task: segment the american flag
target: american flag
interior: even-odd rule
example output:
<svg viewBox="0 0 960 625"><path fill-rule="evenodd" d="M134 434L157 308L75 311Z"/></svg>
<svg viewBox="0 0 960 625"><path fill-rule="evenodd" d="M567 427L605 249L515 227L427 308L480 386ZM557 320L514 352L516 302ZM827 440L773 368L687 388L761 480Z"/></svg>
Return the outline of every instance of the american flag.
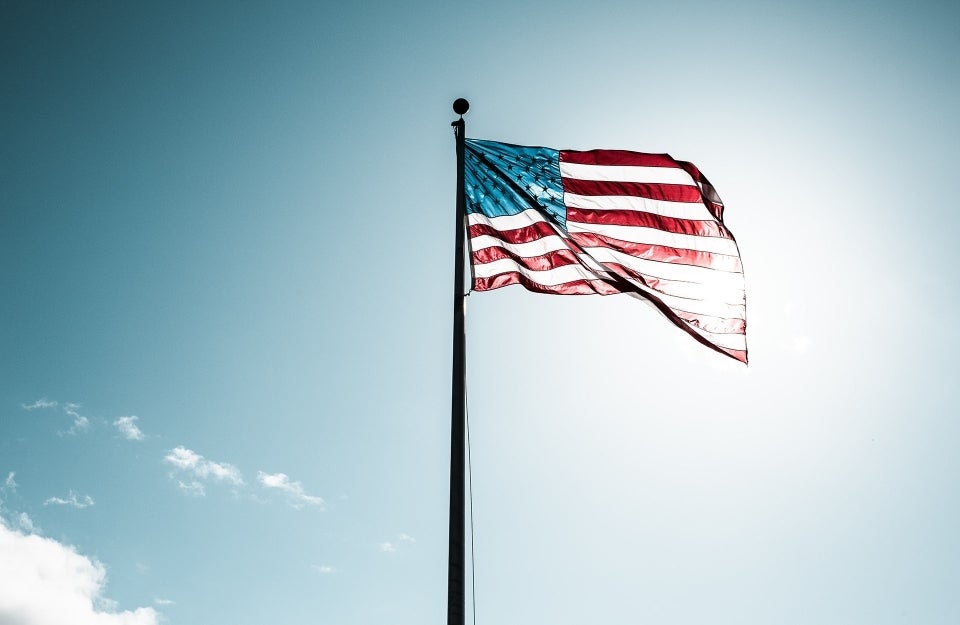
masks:
<svg viewBox="0 0 960 625"><path fill-rule="evenodd" d="M465 184L468 236L472 259L473 290L486 291L517 283L534 292L569 295L626 293L647 300L676 325L702 343L741 362L747 363L745 294L742 266L735 238L723 223L723 205L714 188L692 163L674 160L670 155L613 150L571 151L470 139L465 140Z"/></svg>

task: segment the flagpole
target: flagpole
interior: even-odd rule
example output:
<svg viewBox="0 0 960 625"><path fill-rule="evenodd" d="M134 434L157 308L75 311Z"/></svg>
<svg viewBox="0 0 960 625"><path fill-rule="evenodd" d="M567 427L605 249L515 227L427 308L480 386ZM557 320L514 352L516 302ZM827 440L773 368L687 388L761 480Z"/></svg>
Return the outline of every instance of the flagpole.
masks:
<svg viewBox="0 0 960 625"><path fill-rule="evenodd" d="M465 389L464 252L465 189L464 178L465 123L462 116L470 109L467 100L460 98L453 103L453 110L461 117L452 123L456 138L457 172L457 185L453 307L453 337L450 474L447 625L464 625L465 607L465 433Z"/></svg>

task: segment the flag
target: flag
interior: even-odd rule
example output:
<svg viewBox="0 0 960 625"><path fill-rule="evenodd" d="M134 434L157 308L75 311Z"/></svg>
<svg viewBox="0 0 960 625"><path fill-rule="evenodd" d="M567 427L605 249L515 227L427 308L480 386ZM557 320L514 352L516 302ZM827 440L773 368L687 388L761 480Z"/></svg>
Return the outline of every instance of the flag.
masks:
<svg viewBox="0 0 960 625"><path fill-rule="evenodd" d="M692 163L676 160L668 155L614 150L575 151L523 146L467 138L464 152L466 212L474 291L486 291L517 283L534 292L566 295L623 293L644 299L699 342L742 362L747 363L745 294L742 265L736 241L723 222L723 204L711 184Z"/></svg>

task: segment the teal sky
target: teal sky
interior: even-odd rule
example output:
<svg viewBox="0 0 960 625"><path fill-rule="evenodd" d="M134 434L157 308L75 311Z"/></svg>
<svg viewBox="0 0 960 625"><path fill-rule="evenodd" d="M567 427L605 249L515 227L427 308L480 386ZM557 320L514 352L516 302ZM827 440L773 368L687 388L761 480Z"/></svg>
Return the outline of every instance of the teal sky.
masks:
<svg viewBox="0 0 960 625"><path fill-rule="evenodd" d="M742 253L747 278L749 369L701 347L644 304L627 297L550 297L512 287L469 297L467 325L475 503L477 623L582 623L947 625L960 622L960 418L956 361L960 296L953 258L959 224L951 182L960 143L960 14L952 3L458 2L372 3L13 3L0 11L0 625L417 624L445 622L452 266L455 182L452 100L468 97L467 136L555 148L615 148L668 153L696 163L718 189Z"/></svg>

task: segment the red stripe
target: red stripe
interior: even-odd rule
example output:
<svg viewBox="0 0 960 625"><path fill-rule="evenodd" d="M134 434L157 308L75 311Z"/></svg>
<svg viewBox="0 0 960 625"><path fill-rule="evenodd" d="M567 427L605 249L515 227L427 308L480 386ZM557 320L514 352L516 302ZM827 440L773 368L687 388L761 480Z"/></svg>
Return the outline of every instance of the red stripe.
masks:
<svg viewBox="0 0 960 625"><path fill-rule="evenodd" d="M483 235L488 235L503 241L510 243L526 243L543 238L547 236L557 235L556 230L549 224L545 222L536 222L534 224L511 230L498 230L492 226L487 224L471 224L468 229L468 236L472 238Z"/></svg>
<svg viewBox="0 0 960 625"><path fill-rule="evenodd" d="M679 166L692 176L692 178L702 186L704 199L704 203L717 220L722 222L724 207L714 187L693 163L685 161L678 161Z"/></svg>
<svg viewBox="0 0 960 625"><path fill-rule="evenodd" d="M620 182L585 180L563 177L562 180L564 192L588 196L627 196L642 197L656 200L680 202L702 202L702 197L698 188L690 185L629 182Z"/></svg>
<svg viewBox="0 0 960 625"><path fill-rule="evenodd" d="M518 256L500 247L490 247L473 252L472 257L474 265L481 265L495 261L509 258L526 268L537 271L543 271L557 268L563 266L578 264L579 260L574 252L570 250L558 250L542 255L530 257L524 257Z"/></svg>
<svg viewBox="0 0 960 625"><path fill-rule="evenodd" d="M572 295L588 295L597 294L606 295L615 294L621 292L614 287L601 280L578 280L557 285L544 285L533 281L518 272L510 272L487 278L475 278L474 285L474 291L486 291L515 284L520 284L530 291L549 294Z"/></svg>
<svg viewBox="0 0 960 625"><path fill-rule="evenodd" d="M562 150L559 154L559 162L565 162L590 165L612 165L635 166L680 168L680 164L667 154L652 154L618 150L600 150L584 151Z"/></svg>
<svg viewBox="0 0 960 625"><path fill-rule="evenodd" d="M704 202L708 209L711 213L717 220L722 222L723 218L724 205L720 203L717 203L709 201Z"/></svg>
<svg viewBox="0 0 960 625"><path fill-rule="evenodd" d="M569 239L581 248L598 247L606 247L639 258L661 262L696 266L733 273L742 273L742 267L740 259L735 256L656 245L629 242L601 235L589 233L569 233Z"/></svg>
<svg viewBox="0 0 960 625"><path fill-rule="evenodd" d="M705 179L699 170L696 165L691 162L687 161L676 161L678 167L683 169L690 174L693 179L698 182L705 181Z"/></svg>
<svg viewBox="0 0 960 625"><path fill-rule="evenodd" d="M742 350L736 350L713 346L717 350L722 352L745 364L748 364L747 352Z"/></svg>
<svg viewBox="0 0 960 625"><path fill-rule="evenodd" d="M690 220L658 215L646 212L627 210L599 210L567 207L566 217L567 223L574 222L589 224L631 226L651 228L676 234L732 239L728 231L719 223L706 220Z"/></svg>

